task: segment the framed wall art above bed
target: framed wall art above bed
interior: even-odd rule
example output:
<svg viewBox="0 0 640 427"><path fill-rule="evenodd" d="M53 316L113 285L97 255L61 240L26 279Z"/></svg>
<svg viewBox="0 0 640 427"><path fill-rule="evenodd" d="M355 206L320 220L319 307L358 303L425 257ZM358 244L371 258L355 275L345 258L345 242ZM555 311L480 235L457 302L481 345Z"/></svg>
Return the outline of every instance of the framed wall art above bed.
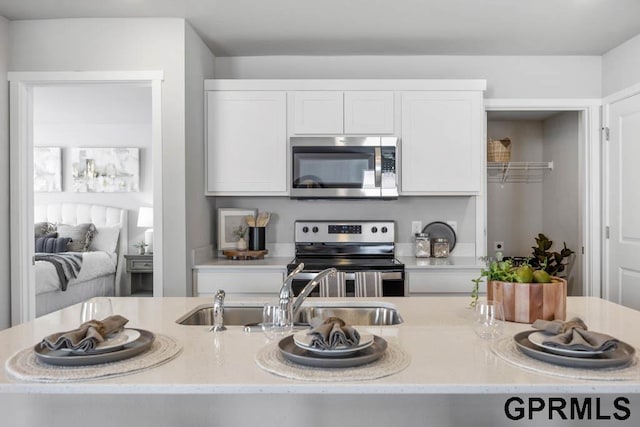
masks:
<svg viewBox="0 0 640 427"><path fill-rule="evenodd" d="M72 192L139 192L139 148L121 148L71 148L72 174Z"/></svg>
<svg viewBox="0 0 640 427"><path fill-rule="evenodd" d="M34 169L34 192L58 192L62 191L62 152L61 147L44 147L36 146L33 153Z"/></svg>

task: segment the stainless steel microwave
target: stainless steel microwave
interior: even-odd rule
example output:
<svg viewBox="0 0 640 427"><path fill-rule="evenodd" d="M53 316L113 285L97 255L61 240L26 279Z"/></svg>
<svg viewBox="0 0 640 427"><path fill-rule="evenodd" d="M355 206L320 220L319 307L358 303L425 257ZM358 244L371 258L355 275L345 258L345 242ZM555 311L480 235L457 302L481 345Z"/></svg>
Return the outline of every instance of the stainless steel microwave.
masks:
<svg viewBox="0 0 640 427"><path fill-rule="evenodd" d="M290 194L290 198L375 198L392 199L398 197L397 175L398 171L398 138L377 136L359 137L319 137L290 137L290 143L292 168Z"/></svg>

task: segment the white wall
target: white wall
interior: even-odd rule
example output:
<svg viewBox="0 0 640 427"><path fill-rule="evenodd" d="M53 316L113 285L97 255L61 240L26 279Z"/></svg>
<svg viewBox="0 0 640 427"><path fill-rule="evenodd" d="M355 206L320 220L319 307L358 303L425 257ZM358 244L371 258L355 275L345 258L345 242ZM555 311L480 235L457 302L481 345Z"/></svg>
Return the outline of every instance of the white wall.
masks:
<svg viewBox="0 0 640 427"><path fill-rule="evenodd" d="M190 25L186 24L186 103L185 107L186 117L186 213L186 241L187 248L198 248L210 245L212 241L213 210L204 196L204 170L205 166L204 143L204 79L213 78L215 58ZM191 279L191 269L186 272L186 295L192 296ZM186 259L187 266L191 266L191 251L186 251L183 255Z"/></svg>
<svg viewBox="0 0 640 427"><path fill-rule="evenodd" d="M164 295L184 295L185 281L188 268L185 261L186 246L185 241L185 175L185 23L184 19L164 18L117 18L111 19L74 19L15 21L10 22L10 71L104 71L163 70L162 94L163 220Z"/></svg>
<svg viewBox="0 0 640 427"><path fill-rule="evenodd" d="M412 243L411 221L417 220L422 221L424 226L431 222L452 220L457 222L457 241L475 246L475 197L402 197L396 200L387 201L379 200L294 200L284 197L217 197L214 204L218 208L233 207L255 209L272 212L272 216L266 231L267 244L279 243L293 244L293 225L295 220L395 220L397 229L396 243ZM452 254L456 255L456 248Z"/></svg>
<svg viewBox="0 0 640 427"><path fill-rule="evenodd" d="M640 83L640 34L606 53L602 56L602 95L606 96L636 84Z"/></svg>
<svg viewBox="0 0 640 427"><path fill-rule="evenodd" d="M34 88L33 130L34 146L53 146L62 148L62 192L34 192L34 204L45 204L55 202L89 203L120 207L128 210L128 229L129 243L128 252L135 253L135 248L130 246L144 239L144 228L137 228L138 207L143 206L153 206L153 174L151 136L151 88L131 85L109 85L46 86ZM72 192L72 147L139 148L139 163L140 179L138 192L98 193Z"/></svg>
<svg viewBox="0 0 640 427"><path fill-rule="evenodd" d="M455 79L486 79L489 85L484 97L491 98L599 98L601 93L601 56L595 56L260 56L256 57L224 57L216 59L216 78L383 78L432 78Z"/></svg>
<svg viewBox="0 0 640 427"><path fill-rule="evenodd" d="M9 239L10 229L9 163L9 141L8 118L9 94L8 90L7 77L9 53L9 22L4 18L0 16L0 83L0 130L0 235L5 236L0 242L0 330L10 326L10 250Z"/></svg>
<svg viewBox="0 0 640 427"><path fill-rule="evenodd" d="M497 241L504 242L503 255L508 256L531 256L531 248L535 243L534 237L542 230L543 225L542 214L543 210L542 201L542 183L502 183L489 182L487 186L487 228L488 256L495 256L493 243ZM543 129L541 121L489 121L487 127L487 136L492 139L501 139L507 137L511 138L511 160L521 162L525 161L536 162L543 161Z"/></svg>
<svg viewBox="0 0 640 427"><path fill-rule="evenodd" d="M578 254L580 250L581 218L579 137L578 112L565 112L553 116L544 121L543 136L544 134L543 156L546 161L554 160L554 170L547 175L543 183L542 214L542 229L545 235L555 242L551 251L560 251L563 247L563 242ZM582 295L581 270L581 255L576 255L568 273L568 295Z"/></svg>

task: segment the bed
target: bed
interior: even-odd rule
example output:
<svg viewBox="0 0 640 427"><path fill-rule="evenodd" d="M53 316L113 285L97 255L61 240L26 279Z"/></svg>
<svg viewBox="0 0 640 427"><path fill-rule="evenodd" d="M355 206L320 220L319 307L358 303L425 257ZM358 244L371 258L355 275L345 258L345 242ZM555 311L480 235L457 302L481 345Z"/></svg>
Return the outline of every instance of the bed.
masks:
<svg viewBox="0 0 640 427"><path fill-rule="evenodd" d="M38 228L47 223L51 228L49 236L68 237L79 229L81 224L93 224L92 235L83 251L70 243L66 253L49 253L49 247L43 249L42 241L36 238L35 269L36 293L36 316L40 316L96 296L112 296L120 294L120 284L123 279L124 256L127 248L127 211L121 208L90 204L68 203L51 203L44 205L36 205L34 209L34 228L38 237ZM76 277L68 276L68 281L59 273L60 265L50 259L70 255L78 262L79 266L74 273Z"/></svg>

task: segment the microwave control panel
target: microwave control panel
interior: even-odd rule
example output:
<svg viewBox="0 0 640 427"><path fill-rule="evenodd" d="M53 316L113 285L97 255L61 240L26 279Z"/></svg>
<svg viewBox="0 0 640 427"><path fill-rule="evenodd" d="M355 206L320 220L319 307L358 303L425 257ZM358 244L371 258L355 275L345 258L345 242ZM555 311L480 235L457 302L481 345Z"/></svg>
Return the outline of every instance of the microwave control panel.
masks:
<svg viewBox="0 0 640 427"><path fill-rule="evenodd" d="M395 147L391 148L386 147L382 147L381 153L382 161L382 173L396 173L396 156Z"/></svg>

